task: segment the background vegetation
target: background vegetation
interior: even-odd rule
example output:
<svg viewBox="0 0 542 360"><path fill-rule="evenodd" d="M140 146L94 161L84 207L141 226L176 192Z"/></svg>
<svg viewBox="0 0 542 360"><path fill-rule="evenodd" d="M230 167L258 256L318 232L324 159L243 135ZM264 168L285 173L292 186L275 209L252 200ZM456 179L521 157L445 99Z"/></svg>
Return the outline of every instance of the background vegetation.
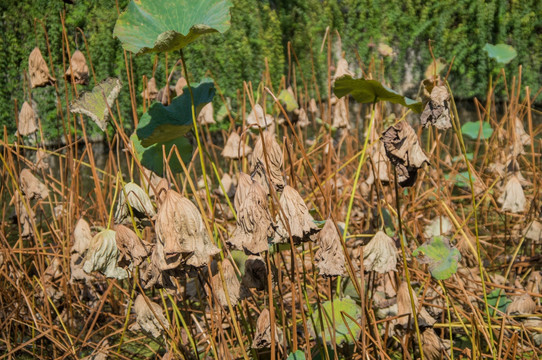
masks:
<svg viewBox="0 0 542 360"><path fill-rule="evenodd" d="M450 78L456 96L462 98L483 97L487 89L489 75L497 69L482 49L485 43L508 43L517 49L518 57L507 67L510 77L517 73L518 65L523 65L522 83L536 90L541 86L542 38L542 2L535 0L516 1L494 0L485 1L449 0L233 0L232 27L222 40L219 35L207 37L187 48L187 59L193 64L194 78L198 81L208 69L225 94L234 100L243 80L258 82L262 77L267 59L273 85L277 86L282 75L287 75L288 61L295 62L288 55L288 41L292 45L305 77L315 76L319 84L325 84L327 73L326 51L320 51L327 26L341 35L342 44L334 44L334 54L339 57L342 48L350 62L359 60L367 64L372 57L378 58L377 44L384 43L392 47L395 55L382 59L387 81L397 88L414 91L431 59L426 41L432 38L435 57L455 58ZM126 6L128 0L111 0L77 1L72 5L56 0L5 0L0 3L0 73L2 77L0 91L0 126L5 126L11 135L15 130L14 115L29 95L25 91L24 71L28 66L28 56L34 46L38 45L48 61L47 50L43 27L33 19L41 19L47 30L60 91L64 88L61 64L67 61L62 41L61 14L65 11L65 21L72 52L77 48L86 50L77 27L84 30L98 81L110 76L127 77L121 44L111 36L118 10ZM52 87L32 92L48 139L63 132L55 109L59 98ZM135 83L139 94L143 86L142 75L152 76L154 55L133 57ZM159 88L166 83L164 61L159 61L155 73ZM128 92L122 92L120 102L123 114L129 117L131 112Z"/></svg>

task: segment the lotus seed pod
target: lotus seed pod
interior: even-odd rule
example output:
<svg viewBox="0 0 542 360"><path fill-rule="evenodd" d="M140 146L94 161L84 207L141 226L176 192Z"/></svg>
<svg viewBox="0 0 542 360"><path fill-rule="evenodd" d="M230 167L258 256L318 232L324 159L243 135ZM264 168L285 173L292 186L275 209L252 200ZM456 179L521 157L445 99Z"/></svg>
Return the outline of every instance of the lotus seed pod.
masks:
<svg viewBox="0 0 542 360"><path fill-rule="evenodd" d="M99 272L110 278L123 279L127 277L127 273L124 269L117 267L117 263L118 251L115 236L116 236L115 231L107 229L100 232L94 236L90 244L83 266L83 270L89 274L94 271Z"/></svg>
<svg viewBox="0 0 542 360"><path fill-rule="evenodd" d="M342 241L332 220L328 218L318 237L318 243L320 247L315 255L316 264L319 269L319 275L326 277L339 276L344 275L346 271L345 266L345 257L341 242Z"/></svg>
<svg viewBox="0 0 542 360"><path fill-rule="evenodd" d="M130 330L135 331L142 330L147 333L156 338L160 336L164 331L169 329L169 324L165 317L161 306L149 300L145 301L144 295L139 294L134 302L133 308L136 315L136 323L130 327Z"/></svg>
<svg viewBox="0 0 542 360"><path fill-rule="evenodd" d="M48 191L47 186L40 182L32 173L29 169L23 169L20 174L20 183L21 189L27 199L46 199L48 196Z"/></svg>
<svg viewBox="0 0 542 360"><path fill-rule="evenodd" d="M523 212L525 210L526 200L524 192L520 182L517 176L512 175L507 182L501 195L497 201L502 204L501 210L506 212L517 213Z"/></svg>
<svg viewBox="0 0 542 360"><path fill-rule="evenodd" d="M285 225L281 211L277 214L278 224L276 235L273 241L275 243L289 243L289 234L291 233L294 243L298 243L306 241L316 241L316 235L320 230L316 225L313 218L310 214L308 209L301 196L295 189L287 185L284 188L281 196L279 200L280 205L289 226Z"/></svg>
<svg viewBox="0 0 542 360"><path fill-rule="evenodd" d="M256 125L264 129L269 126L272 126L274 122L273 116L269 114L264 114L264 111L261 105L255 103L255 105L251 112L247 118L247 126L254 126Z"/></svg>
<svg viewBox="0 0 542 360"><path fill-rule="evenodd" d="M228 294L231 306L235 306L238 302L240 298L240 283L231 263L228 259L222 260L222 271ZM214 297L220 306L224 307L228 307L228 302L221 277L219 271L216 274L212 276L211 281L212 289L206 286L207 293Z"/></svg>
<svg viewBox="0 0 542 360"><path fill-rule="evenodd" d="M115 223L121 223L132 218L130 210L131 209L133 216L141 219L146 218L150 219L155 217L156 213L154 207L148 194L143 189L133 182L128 182L119 193L119 197L115 214Z"/></svg>
<svg viewBox="0 0 542 360"><path fill-rule="evenodd" d="M65 74L67 81L71 82L72 76L73 74L73 79L75 84L85 85L88 84L89 70L87 65L86 60L82 52L77 49L72 55L70 62L70 65L67 70Z"/></svg>
<svg viewBox="0 0 542 360"><path fill-rule="evenodd" d="M364 258L364 266L366 271L374 271L383 274L392 271L396 271L397 261L397 251L394 240L382 231L378 231L368 244L364 248L363 254Z"/></svg>
<svg viewBox="0 0 542 360"><path fill-rule="evenodd" d="M252 150L244 141L241 145L241 137L236 133L238 132L233 131L228 138L222 152L222 156L231 159L239 159L252 153Z"/></svg>
<svg viewBox="0 0 542 360"><path fill-rule="evenodd" d="M50 74L46 63L43 57L39 48L35 47L29 56L29 70L31 87L34 88L38 87L42 87L50 85L54 85L56 81Z"/></svg>
<svg viewBox="0 0 542 360"><path fill-rule="evenodd" d="M37 116L31 105L25 101L22 106L18 118L18 133L22 136L27 136L34 133L38 130L37 123Z"/></svg>
<svg viewBox="0 0 542 360"><path fill-rule="evenodd" d="M265 130L257 140L250 161L252 177L255 181L259 182L269 195L269 185L272 185L276 191L281 191L284 186L284 180L282 175L283 163L283 154L280 146L275 139L275 135ZM267 160L264 153L264 144L267 157Z"/></svg>

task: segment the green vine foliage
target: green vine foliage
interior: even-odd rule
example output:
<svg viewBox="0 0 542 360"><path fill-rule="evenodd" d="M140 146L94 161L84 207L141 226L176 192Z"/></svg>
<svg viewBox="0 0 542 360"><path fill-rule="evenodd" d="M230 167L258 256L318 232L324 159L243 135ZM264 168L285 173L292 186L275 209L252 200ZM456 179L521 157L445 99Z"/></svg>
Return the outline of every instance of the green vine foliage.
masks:
<svg viewBox="0 0 542 360"><path fill-rule="evenodd" d="M333 37L332 49L334 62L343 50L351 64L357 63L356 50L365 67L374 58L379 69L381 61L386 74L379 79L404 93L408 89L415 90L431 60L427 44L431 38L435 56L449 61L455 56L454 65L449 78L455 95L462 98L485 97L490 75L496 78L500 66L483 51L484 44L507 43L517 50L518 56L505 67L509 78L517 73L518 66L522 64L522 85L531 87L533 94L542 84L540 73L542 65L542 2L535 0L512 1L498 0L476 1L460 0L233 0L231 27L226 36L214 34L188 46L185 51L193 82L198 82L209 71L226 97L231 98L233 106L237 104L237 92L246 80L258 84L263 78L267 57L273 89L277 91L282 75L293 84L293 78L288 72L287 42L291 43L300 63L296 68L297 86L303 86L303 79L314 96L313 75L323 97L327 96L327 43L320 52L326 28ZM98 82L110 76L118 77L126 84L126 68L121 44L111 35L118 15L114 0L76 0L73 6L60 1L36 0L5 0L0 2L0 75L2 79L0 89L0 127L6 126L8 134L15 134L15 115L29 95L23 74L28 65L28 54L38 45L49 65L49 58L43 30L38 22L34 28L34 18L42 19L47 29L55 75L58 81L59 97L53 87L32 89L32 99L36 103L46 139L59 138L65 133L57 107L57 101L65 111L66 104L63 63L68 61L63 50L62 29L59 14L66 10L65 22L71 53L78 47L87 56L81 35L76 38L77 26L85 31ZM155 76L159 88L166 84L165 54L135 56L131 57L137 96L143 90L143 75L151 77L155 55L159 58ZM119 98L120 109L127 128L133 123L128 91L124 88ZM384 43L392 47L395 55L383 58L378 54L377 47L369 44ZM78 91L91 89L94 84L92 77L89 86L78 86ZM168 57L169 70L178 55L173 54ZM124 9L129 1L118 0L119 9ZM98 129L89 128L91 135L99 135ZM501 84L497 96L504 95ZM335 31L341 35L340 45Z"/></svg>

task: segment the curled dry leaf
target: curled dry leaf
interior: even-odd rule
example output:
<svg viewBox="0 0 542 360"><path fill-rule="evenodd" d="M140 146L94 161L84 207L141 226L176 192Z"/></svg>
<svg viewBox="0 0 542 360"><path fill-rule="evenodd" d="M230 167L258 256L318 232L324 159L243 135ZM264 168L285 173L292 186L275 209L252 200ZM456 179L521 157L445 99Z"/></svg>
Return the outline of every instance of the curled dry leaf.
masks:
<svg viewBox="0 0 542 360"><path fill-rule="evenodd" d="M369 175L365 181L368 185L372 185L375 181L375 179L379 179L384 184L390 181L388 173L388 168L385 150L383 143L379 142L377 145L372 148L371 161L371 165Z"/></svg>
<svg viewBox="0 0 542 360"><path fill-rule="evenodd" d="M333 109L333 120L332 127L337 128L343 128L348 129L350 128L350 124L348 116L347 105L346 101L347 97L342 97L344 98L337 99Z"/></svg>
<svg viewBox="0 0 542 360"><path fill-rule="evenodd" d="M153 100L157 97L158 91L156 84L156 81L154 77L153 77L147 81L147 85L142 92L141 95L144 100Z"/></svg>
<svg viewBox="0 0 542 360"><path fill-rule="evenodd" d="M276 140L275 135L265 130L258 139L255 145L254 150L250 159L250 167L254 181L259 182L265 190L268 195L269 193L269 185L272 185L276 191L280 191L284 186L284 182L282 174L283 162L283 155L281 147ZM265 146L265 154L264 151L264 144Z"/></svg>
<svg viewBox="0 0 542 360"><path fill-rule="evenodd" d="M425 358L429 360L439 360L446 357L442 354L446 353L450 354L451 348L449 340L444 340L438 337L433 328L428 328L421 334L422 347Z"/></svg>
<svg viewBox="0 0 542 360"><path fill-rule="evenodd" d="M414 322L412 319L412 309L410 296L407 282L402 282L399 287L397 291L397 301L398 311L397 313L399 317L396 324L404 328L408 327L412 329ZM424 307L420 308L418 305L418 299L414 290L412 290L413 298L414 302L414 306L417 312L418 318L418 323L420 327L429 326L433 326L436 322L436 320L430 316L430 315Z"/></svg>
<svg viewBox="0 0 542 360"><path fill-rule="evenodd" d="M48 68L39 48L35 47L31 53L29 57L29 69L31 88L44 87L50 85L54 85L56 79L51 76Z"/></svg>
<svg viewBox="0 0 542 360"><path fill-rule="evenodd" d="M522 145L523 146L530 145L531 143L531 137L526 133L524 128L523 123L517 116L515 119L515 142Z"/></svg>
<svg viewBox="0 0 542 360"><path fill-rule="evenodd" d="M26 100L23 104L19 113L18 120L17 133L22 136L27 136L34 133L38 130L37 123L37 116L34 110L30 104Z"/></svg>
<svg viewBox="0 0 542 360"><path fill-rule="evenodd" d="M268 348L272 345L270 316L268 308L263 309L258 318L256 326L256 331L253 338L252 347L254 349L261 349ZM274 339L276 344L280 343L282 338L282 333L276 324L275 326L275 334Z"/></svg>
<svg viewBox="0 0 542 360"><path fill-rule="evenodd" d="M396 271L397 261L397 251L394 240L382 231L378 231L368 244L364 248L363 254L364 256L364 266L367 271L375 271L382 274L392 271Z"/></svg>
<svg viewBox="0 0 542 360"><path fill-rule="evenodd" d="M338 276L344 275L346 271L345 266L345 257L341 242L342 241L332 220L328 218L318 237L318 244L320 247L316 253L315 258L316 264L319 269L319 274L325 277Z"/></svg>
<svg viewBox="0 0 542 360"><path fill-rule="evenodd" d="M128 266L140 266L145 259L151 254L152 249L152 245L145 242L137 236L137 234L129 228L120 224L115 227L116 235L116 242L120 255L118 261L119 266L125 267Z"/></svg>
<svg viewBox="0 0 542 360"><path fill-rule="evenodd" d="M71 272L70 281L72 282L80 279L81 281L90 279L89 275L83 271L83 264L86 253L92 240L92 233L89 224L82 218L80 218L77 223L73 232L73 237L74 241L70 251L70 268Z"/></svg>
<svg viewBox="0 0 542 360"><path fill-rule="evenodd" d="M542 223L537 220L533 220L530 224L525 227L523 231L523 235L529 240L533 241L536 244L541 244L542 242Z"/></svg>
<svg viewBox="0 0 542 360"><path fill-rule="evenodd" d="M514 297L514 299L507 309L507 314L512 315L523 315L534 314L536 309L536 304L528 293L522 294L524 295Z"/></svg>
<svg viewBox="0 0 542 360"><path fill-rule="evenodd" d="M209 125L217 123L214 119L214 111L213 107L212 102L210 102L204 106L201 110L197 118L197 122L200 124L205 125Z"/></svg>
<svg viewBox="0 0 542 360"><path fill-rule="evenodd" d="M163 248L163 253L167 266L161 270L173 269L185 263L190 266L199 267L206 265L210 256L216 255L219 250L211 241L208 235L200 213L196 206L189 200L183 197L173 190L168 190L166 194L163 202L159 209L156 220L156 232L158 241Z"/></svg>
<svg viewBox="0 0 542 360"><path fill-rule="evenodd" d="M139 294L134 302L133 308L136 315L136 322L130 328L130 330L135 331L141 330L156 338L160 336L164 330L169 329L169 325L163 313L161 306L149 300L146 301L143 295Z"/></svg>
<svg viewBox="0 0 542 360"><path fill-rule="evenodd" d="M234 201L234 206L237 213L241 211L243 203L248 196L249 191L253 181L250 175L241 172L238 176L237 187L235 194Z"/></svg>
<svg viewBox="0 0 542 360"><path fill-rule="evenodd" d="M235 306L238 302L240 298L241 289L240 284L233 267L231 263L228 259L224 259L221 265L224 278L231 306ZM224 307L228 307L228 301L219 270L217 273L211 277L211 283L212 289L206 286L207 293L213 295L220 306Z"/></svg>
<svg viewBox="0 0 542 360"><path fill-rule="evenodd" d="M121 223L131 218L131 210L134 217L142 219L145 218L154 218L156 214L154 207L149 196L140 186L133 182L128 182L120 192L115 215L115 223Z"/></svg>
<svg viewBox="0 0 542 360"><path fill-rule="evenodd" d="M34 229L33 225L36 221L34 212L29 202L24 200L20 197L17 191L10 202L10 205L15 205L15 212L19 222L21 226L21 231L20 235L23 239L34 235Z"/></svg>
<svg viewBox="0 0 542 360"><path fill-rule="evenodd" d="M524 192L522 187L520 181L516 175L512 175L508 180L501 195L498 200L502 205L501 210L506 212L519 213L525 211L526 200Z"/></svg>
<svg viewBox="0 0 542 360"><path fill-rule="evenodd" d="M257 290L264 290L267 285L267 267L265 261L261 256L257 255L249 255L245 262L245 271L244 275L242 279L242 285L248 288L254 288Z"/></svg>
<svg viewBox="0 0 542 360"><path fill-rule="evenodd" d="M45 291L47 295L52 301L56 303L61 299L64 294L59 285L57 281L61 280L64 274L63 273L61 265L61 261L59 257L55 257L50 263L46 269L43 276L43 284Z"/></svg>
<svg viewBox="0 0 542 360"><path fill-rule="evenodd" d="M396 168L399 185L406 187L412 186L416 180L418 169L422 167L424 163L430 163L427 157L424 153L419 144L417 135L410 125L404 120L394 125L389 127L382 135L381 139L384 144L385 151L387 156Z"/></svg>
<svg viewBox="0 0 542 360"><path fill-rule="evenodd" d="M434 86L431 92L430 98L421 116L421 122L422 126L427 128L431 125L435 126L437 129L444 130L451 128L450 112L450 108L449 104L450 94L445 86Z"/></svg>
<svg viewBox="0 0 542 360"><path fill-rule="evenodd" d="M40 182L32 173L29 169L23 169L20 174L20 183L21 189L27 199L46 199L48 196L48 191L47 186Z"/></svg>
<svg viewBox="0 0 542 360"><path fill-rule="evenodd" d="M252 149L245 143L243 141L243 145L241 148L241 139L239 135L234 131L233 131L228 138L224 148L222 152L222 156L231 159L238 159L248 155L252 153Z"/></svg>
<svg viewBox="0 0 542 360"><path fill-rule="evenodd" d="M173 269L168 269L169 264L167 264L164 255L164 250L162 245L160 242L156 242L150 258L151 262L145 261L141 262L140 275L144 288L145 289L154 288L177 289L175 280L174 282L174 278L183 275L183 271L177 268Z"/></svg>
<svg viewBox="0 0 542 360"><path fill-rule="evenodd" d="M185 78L181 76L178 80L175 86L175 89L177 96L181 96L183 93L183 89L186 85L187 87L187 82Z"/></svg>
<svg viewBox="0 0 542 360"><path fill-rule="evenodd" d="M86 60L82 52L77 49L72 55L70 62L70 65L67 70L65 74L67 81L71 82L72 76L73 74L73 79L75 84L85 85L88 84L89 70L87 65Z"/></svg>
<svg viewBox="0 0 542 360"><path fill-rule="evenodd" d="M127 277L127 273L124 269L117 267L117 263L118 251L115 238L116 236L115 231L107 229L95 235L92 239L84 261L83 268L84 271L89 274L94 271L99 272L110 278L123 279Z"/></svg>
<svg viewBox="0 0 542 360"><path fill-rule="evenodd" d="M262 128L265 128L273 125L274 121L274 117L269 114L264 114L264 111L261 105L255 103L255 105L251 112L247 118L247 126L254 126L256 125Z"/></svg>
<svg viewBox="0 0 542 360"><path fill-rule="evenodd" d="M257 254L268 250L268 238L272 236L274 231L271 217L268 206L267 194L258 182L253 182L250 186L246 197L242 204L238 210L236 228L230 238L226 243L233 248L239 250L243 250L248 253Z"/></svg>
<svg viewBox="0 0 542 360"><path fill-rule="evenodd" d="M316 225L313 218L310 214L308 209L301 196L295 189L287 185L284 188L279 201L288 225L285 224L281 211L278 212L277 219L278 225L273 243L289 243L290 232L295 244L306 241L316 241L316 235L320 230Z"/></svg>

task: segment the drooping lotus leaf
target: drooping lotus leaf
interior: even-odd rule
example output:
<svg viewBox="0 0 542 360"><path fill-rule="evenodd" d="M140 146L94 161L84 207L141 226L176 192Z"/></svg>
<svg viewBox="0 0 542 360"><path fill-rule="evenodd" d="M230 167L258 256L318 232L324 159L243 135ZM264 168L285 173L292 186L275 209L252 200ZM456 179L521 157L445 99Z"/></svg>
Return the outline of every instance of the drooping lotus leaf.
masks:
<svg viewBox="0 0 542 360"><path fill-rule="evenodd" d="M379 81L375 80L355 79L348 75L345 75L335 81L335 84L333 92L337 97L341 98L346 95L350 94L357 102L364 103L371 103L379 101L387 101L405 106L417 113L421 113L423 109L421 102L418 102L402 95L391 89L381 84Z"/></svg>
<svg viewBox="0 0 542 360"><path fill-rule="evenodd" d="M461 127L461 131L463 135L465 135L474 140L478 139L478 136L480 132L480 121L475 121L473 122L467 122ZM480 137L480 139L484 140L489 138L493 134L493 130L488 122L483 122Z"/></svg>
<svg viewBox="0 0 542 360"><path fill-rule="evenodd" d="M458 263L461 258L461 255L458 249L450 246L449 242L445 237L436 236L416 249L413 254L421 264L429 264L429 269L433 277L438 280L445 280L452 276L457 270Z"/></svg>
<svg viewBox="0 0 542 360"><path fill-rule="evenodd" d="M489 57L495 59L499 63L503 64L507 64L511 61L517 56L517 52L512 46L505 44L500 44L494 45L486 43L483 49L487 52Z"/></svg>
<svg viewBox="0 0 542 360"><path fill-rule="evenodd" d="M306 358L304 352L300 350L295 351L297 352L291 352L287 358L287 360L305 360Z"/></svg>
<svg viewBox="0 0 542 360"><path fill-rule="evenodd" d="M361 317L360 308L355 301L346 297L340 300L338 299L333 299L333 305L331 301L327 301L322 304L322 309L321 313L324 318L320 319L320 312L316 311L316 326L320 329L322 319L324 325L326 340L328 343L332 343L331 333L334 332L335 341L337 345L341 345L343 343L348 343L350 344L354 342L352 335L357 338L357 335L360 331L360 327L353 319L357 320ZM333 325L333 318L335 321L335 328ZM321 336L319 332L317 333Z"/></svg>
<svg viewBox="0 0 542 360"><path fill-rule="evenodd" d="M174 98L169 106L165 106L159 102L153 103L149 110L143 115L139 123L136 131L137 135L141 141L141 146L148 147L159 142L166 142L185 135L190 130L193 128L193 123L190 94L187 89L181 96ZM192 86L192 90L194 97L194 103L197 117L204 105L212 101L215 93L215 88L212 81L205 79L202 83Z"/></svg>
<svg viewBox="0 0 542 360"><path fill-rule="evenodd" d="M94 87L91 92L85 92L69 106L72 113L80 113L88 116L99 126L102 131L105 131L107 124L107 120L109 116L109 109L112 108L114 103L118 96L122 86L119 79L115 78L108 78Z"/></svg>
<svg viewBox="0 0 542 360"><path fill-rule="evenodd" d="M135 153L142 165L160 175L164 174L164 157L162 147L163 144L165 147L165 156L167 157L175 144L181 157L184 163L187 164L191 161L193 150L193 146L186 137L182 136L169 141L156 143L148 147L144 147L135 133L130 138L133 144ZM173 173L178 173L182 171L182 167L175 152L170 155L169 166Z"/></svg>
<svg viewBox="0 0 542 360"><path fill-rule="evenodd" d="M159 0L131 0L126 9L119 17L115 25L113 35L121 41L124 48L137 54L153 52L163 52L181 49L202 35L215 32L223 33L230 28L230 14L229 10L232 5L231 0Z"/></svg>
<svg viewBox="0 0 542 360"><path fill-rule="evenodd" d="M298 108L298 104L296 100L291 92L285 89L280 92L278 98L285 106L287 111L293 111Z"/></svg>

